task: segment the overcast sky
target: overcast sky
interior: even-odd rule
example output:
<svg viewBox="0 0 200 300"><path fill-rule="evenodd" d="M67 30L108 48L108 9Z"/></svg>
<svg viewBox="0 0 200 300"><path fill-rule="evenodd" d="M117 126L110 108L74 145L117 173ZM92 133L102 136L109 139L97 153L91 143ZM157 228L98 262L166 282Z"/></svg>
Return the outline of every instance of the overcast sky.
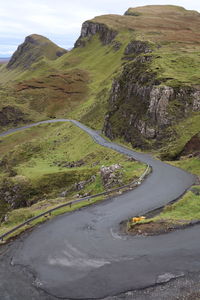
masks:
<svg viewBox="0 0 200 300"><path fill-rule="evenodd" d="M78 37L80 33L81 25L85 20L93 18L94 16L113 13L114 14L123 14L129 7L133 7L156 4L172 4L182 6L186 8L200 11L200 0L149 0L135 0L131 1L127 0L0 0L0 57L9 57L16 49L19 44L23 42L24 38L28 35L35 33L43 35L49 38L56 43L63 47L68 49L72 47L75 41Z"/></svg>

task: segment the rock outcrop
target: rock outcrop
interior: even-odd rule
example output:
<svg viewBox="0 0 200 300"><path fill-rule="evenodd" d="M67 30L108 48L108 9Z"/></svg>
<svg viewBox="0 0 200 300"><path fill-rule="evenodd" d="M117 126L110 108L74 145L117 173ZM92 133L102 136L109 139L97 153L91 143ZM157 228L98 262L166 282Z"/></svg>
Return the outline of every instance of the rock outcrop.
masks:
<svg viewBox="0 0 200 300"><path fill-rule="evenodd" d="M10 124L15 125L20 124L18 123L25 122L26 120L26 118L23 112L18 108L10 106L7 106L3 108L2 109L0 112L0 126L6 126Z"/></svg>
<svg viewBox="0 0 200 300"><path fill-rule="evenodd" d="M137 40L134 40L130 42L125 49L124 54L126 55L130 55L132 54L137 55L143 53L148 53L152 52L152 50L148 42L141 41Z"/></svg>
<svg viewBox="0 0 200 300"><path fill-rule="evenodd" d="M157 74L150 69L150 63L152 59L150 54L151 50L149 46L143 42L135 41L126 47L125 54L133 53L133 61L125 66L120 76L114 80L110 93L109 102L109 110L105 117L103 131L107 137L113 139L117 137L123 137L126 141L131 143L135 147L146 149L162 145L163 140L170 137L171 133L169 129L171 125L175 124L182 119L187 117L194 111L200 111L200 91L193 87L172 87L164 85L164 82L157 80ZM140 55L143 51L144 55Z"/></svg>
<svg viewBox="0 0 200 300"><path fill-rule="evenodd" d="M74 46L75 48L80 47L84 47L86 43L86 41L90 40L93 35L99 34L99 37L103 45L106 45L112 42L116 36L118 32L117 31L107 27L105 24L97 23L91 21L87 21L83 23L80 36L76 42Z"/></svg>
<svg viewBox="0 0 200 300"><path fill-rule="evenodd" d="M36 194L36 193L30 185L30 182L25 177L21 176L17 176L13 177L10 177L6 179L4 177L3 181L0 184L0 205L5 206L10 209L14 209L22 207L26 207L30 205L31 204L30 195L32 194Z"/></svg>
<svg viewBox="0 0 200 300"><path fill-rule="evenodd" d="M65 197L70 193L76 191L80 191L84 189L86 185L87 185L95 181L96 180L96 176L94 175L92 175L89 179L74 183L71 187L66 190L62 191L59 195L61 197Z"/></svg>
<svg viewBox="0 0 200 300"><path fill-rule="evenodd" d="M102 166L100 170L101 177L103 184L106 189L109 189L117 185L122 184L122 173L119 171L122 169L121 165L117 164L113 164L115 165L107 166Z"/></svg>

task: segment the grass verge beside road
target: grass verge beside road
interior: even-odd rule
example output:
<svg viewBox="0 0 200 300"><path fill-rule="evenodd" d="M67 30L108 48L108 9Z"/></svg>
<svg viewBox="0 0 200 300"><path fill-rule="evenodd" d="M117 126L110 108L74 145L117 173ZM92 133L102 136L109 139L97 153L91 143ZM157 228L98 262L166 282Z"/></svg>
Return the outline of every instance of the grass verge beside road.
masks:
<svg viewBox="0 0 200 300"><path fill-rule="evenodd" d="M177 229L184 228L190 225L194 225L200 221L200 185L193 186L189 191L188 190L185 194L181 199L174 203L166 206L158 213L157 211L154 217L148 217L144 220L138 222L128 221L127 226L127 232L131 234L154 235L165 233L173 231ZM200 159L197 157L187 158L189 157L183 157L178 161L170 161L170 164L183 169L200 177Z"/></svg>

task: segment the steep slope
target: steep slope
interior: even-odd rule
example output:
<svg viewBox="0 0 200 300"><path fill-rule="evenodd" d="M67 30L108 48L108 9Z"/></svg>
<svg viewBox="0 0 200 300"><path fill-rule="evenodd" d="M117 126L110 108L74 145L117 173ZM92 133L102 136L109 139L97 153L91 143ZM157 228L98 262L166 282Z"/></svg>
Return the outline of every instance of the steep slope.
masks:
<svg viewBox="0 0 200 300"><path fill-rule="evenodd" d="M59 47L51 41L45 37L36 34L32 34L32 35L26 37L25 41L19 46L15 52L7 65L7 69L15 69L19 67L21 69L27 69L34 63L44 57L48 59L52 60L56 59L66 53L68 51L64 49Z"/></svg>

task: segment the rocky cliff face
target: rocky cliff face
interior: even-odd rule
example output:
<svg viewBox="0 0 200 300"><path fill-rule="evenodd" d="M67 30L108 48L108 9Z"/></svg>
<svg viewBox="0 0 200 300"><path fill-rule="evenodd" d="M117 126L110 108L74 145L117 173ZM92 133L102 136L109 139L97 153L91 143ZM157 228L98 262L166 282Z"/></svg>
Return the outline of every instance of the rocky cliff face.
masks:
<svg viewBox="0 0 200 300"><path fill-rule="evenodd" d="M200 90L190 87L178 87L174 88L166 85L156 79L156 73L151 71L150 64L152 58L150 54L151 50L148 44L136 42L135 45L132 41L125 50L125 54L133 54L132 61L126 64L120 76L114 80L110 94L109 101L109 110L106 116L103 130L106 136L112 139L119 137L123 137L126 141L131 143L134 147L138 147L145 149L161 146L165 139L170 138L171 132L170 126L175 124L182 119L188 117L192 111L200 111Z"/></svg>
<svg viewBox="0 0 200 300"><path fill-rule="evenodd" d="M114 30L109 28L104 24L92 22L91 21L87 21L83 23L80 36L76 42L74 46L75 48L80 47L84 47L86 43L86 41L90 39L93 35L98 34L99 34L99 37L103 45L107 45L107 44L111 43L116 36L117 35L117 31Z"/></svg>

